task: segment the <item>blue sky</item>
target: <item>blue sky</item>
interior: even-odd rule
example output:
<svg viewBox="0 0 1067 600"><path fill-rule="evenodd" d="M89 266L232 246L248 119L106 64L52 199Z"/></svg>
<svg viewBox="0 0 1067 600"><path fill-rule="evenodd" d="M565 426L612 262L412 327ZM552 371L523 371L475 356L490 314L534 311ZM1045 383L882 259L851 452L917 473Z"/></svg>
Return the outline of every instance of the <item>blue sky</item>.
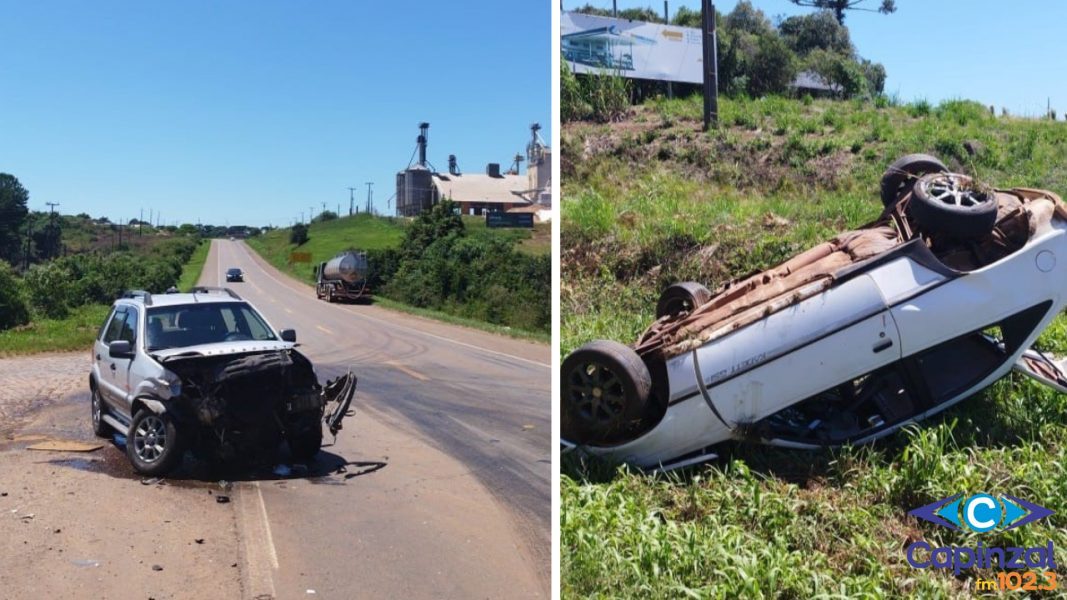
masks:
<svg viewBox="0 0 1067 600"><path fill-rule="evenodd" d="M311 206L347 210L350 186L358 187L357 200L366 201L366 181L374 181L375 208L383 212L395 186L395 173L408 164L421 120L430 122L428 159L443 171L449 154L456 154L463 171L484 172L486 162L509 163L529 139L528 124L540 121L544 139L551 140L551 4L544 2L367 2L351 0L209 2L198 0L156 2L105 0L98 2L46 0L30 2L0 0L4 20L0 72L0 171L14 174L30 192L30 209L45 210L45 202L59 202L61 213L84 213L124 221L159 210L165 223L288 224Z"/></svg>
<svg viewBox="0 0 1067 600"><path fill-rule="evenodd" d="M907 101L925 98L932 102L955 98L973 99L997 108L1006 107L1011 113L1031 116L1044 114L1047 100L1060 116L1067 112L1067 40L1062 30L1067 20L1067 3L1060 0L1039 2L1006 2L998 0L896 0L897 11L890 15L852 11L845 20L861 56L884 64L888 73L886 92ZM785 0L753 0L753 4L772 18L810 12ZM663 0L644 1L618 0L618 8L651 7L662 14ZM611 9L611 0L567 0L562 4L567 10L589 3ZM670 0L669 7L671 15L682 5L699 10L700 0ZM730 12L738 0L719 0L714 4L721 13ZM863 5L875 8L880 5L880 0L869 0Z"/></svg>

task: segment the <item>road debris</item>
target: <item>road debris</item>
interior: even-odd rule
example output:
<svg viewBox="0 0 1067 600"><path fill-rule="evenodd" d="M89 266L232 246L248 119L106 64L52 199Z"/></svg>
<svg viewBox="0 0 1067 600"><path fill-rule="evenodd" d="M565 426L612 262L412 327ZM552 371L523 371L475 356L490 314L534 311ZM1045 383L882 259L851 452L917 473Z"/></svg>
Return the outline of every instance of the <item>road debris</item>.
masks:
<svg viewBox="0 0 1067 600"><path fill-rule="evenodd" d="M202 538L198 538L194 540L196 544L202 544L204 543L204 539Z"/></svg>
<svg viewBox="0 0 1067 600"><path fill-rule="evenodd" d="M104 444L94 443L88 443L66 440L48 440L27 446L27 450L68 452L92 452L102 448Z"/></svg>
<svg viewBox="0 0 1067 600"><path fill-rule="evenodd" d="M90 559L75 559L70 562L76 566L83 567L99 567L99 561Z"/></svg>
<svg viewBox="0 0 1067 600"><path fill-rule="evenodd" d="M230 498L228 496L224 495L217 495L216 498L216 502L221 504L228 503L230 502Z"/></svg>
<svg viewBox="0 0 1067 600"><path fill-rule="evenodd" d="M157 477L153 477L149 478L145 478L141 479L141 485L151 485L155 484L164 485L164 481L163 478Z"/></svg>
<svg viewBox="0 0 1067 600"><path fill-rule="evenodd" d="M152 566L152 570L155 571L162 571L163 569L164 568L160 565L156 564Z"/></svg>

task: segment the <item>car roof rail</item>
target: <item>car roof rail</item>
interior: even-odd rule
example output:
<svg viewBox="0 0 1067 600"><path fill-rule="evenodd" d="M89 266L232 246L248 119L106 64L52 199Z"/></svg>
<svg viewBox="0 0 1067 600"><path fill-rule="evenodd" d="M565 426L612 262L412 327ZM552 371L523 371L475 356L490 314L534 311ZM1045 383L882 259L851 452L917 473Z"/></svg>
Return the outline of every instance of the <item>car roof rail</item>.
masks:
<svg viewBox="0 0 1067 600"><path fill-rule="evenodd" d="M119 298L126 299L135 299L140 298L145 306L152 306L152 296L147 290L125 290Z"/></svg>
<svg viewBox="0 0 1067 600"><path fill-rule="evenodd" d="M214 293L225 293L237 300L243 300L240 296L231 289L227 287L211 286L196 286L191 289L190 293L194 294L203 293L201 294Z"/></svg>

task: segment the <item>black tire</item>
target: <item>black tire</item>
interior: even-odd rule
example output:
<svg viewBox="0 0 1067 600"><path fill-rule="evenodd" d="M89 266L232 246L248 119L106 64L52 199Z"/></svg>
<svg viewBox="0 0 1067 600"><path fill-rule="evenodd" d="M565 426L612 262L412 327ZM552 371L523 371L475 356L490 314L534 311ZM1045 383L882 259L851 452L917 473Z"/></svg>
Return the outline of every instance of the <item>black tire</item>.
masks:
<svg viewBox="0 0 1067 600"><path fill-rule="evenodd" d="M676 316L683 312L691 312L711 300L713 294L704 286L695 282L682 282L670 285L660 296L656 309L656 319L660 318L666 315Z"/></svg>
<svg viewBox="0 0 1067 600"><path fill-rule="evenodd" d="M588 343L571 353L563 362L561 373L561 436L568 441L579 444L610 443L629 430L645 413L651 390L651 377L647 366L632 348L612 341L600 340Z"/></svg>
<svg viewBox="0 0 1067 600"><path fill-rule="evenodd" d="M307 429L299 434L291 437L287 441L291 454L296 461L301 462L308 462L312 461L321 449L323 436L321 424L316 419L316 425Z"/></svg>
<svg viewBox="0 0 1067 600"><path fill-rule="evenodd" d="M997 206L995 194L990 190L974 189L972 179L966 175L946 173L924 175L914 184L912 200L907 210L921 231L929 235L949 237L962 240L977 239L989 234L996 222Z"/></svg>
<svg viewBox="0 0 1067 600"><path fill-rule="evenodd" d="M332 287L328 287L326 290L326 302L328 303L332 303L333 301Z"/></svg>
<svg viewBox="0 0 1067 600"><path fill-rule="evenodd" d="M948 168L936 157L925 154L911 154L900 158L891 164L884 173L881 180L881 199L884 207L896 203L904 193L911 190L917 179L925 174L947 172Z"/></svg>
<svg viewBox="0 0 1067 600"><path fill-rule="evenodd" d="M112 428L102 419L105 409L102 398L97 387L94 383L91 387L91 422L94 435L103 438L110 438L112 435Z"/></svg>
<svg viewBox="0 0 1067 600"><path fill-rule="evenodd" d="M148 476L162 476L176 468L182 462L183 450L179 433L169 413L157 414L147 409L140 409L134 417L130 427L126 445L127 455L136 472Z"/></svg>

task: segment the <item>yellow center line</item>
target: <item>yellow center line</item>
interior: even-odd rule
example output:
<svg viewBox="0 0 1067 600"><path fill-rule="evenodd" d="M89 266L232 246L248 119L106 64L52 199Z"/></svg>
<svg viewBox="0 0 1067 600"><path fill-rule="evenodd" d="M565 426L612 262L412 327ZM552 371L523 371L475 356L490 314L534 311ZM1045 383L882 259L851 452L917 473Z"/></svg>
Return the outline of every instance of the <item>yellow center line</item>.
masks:
<svg viewBox="0 0 1067 600"><path fill-rule="evenodd" d="M387 361L386 363L400 371L414 378L422 381L426 381L430 378L394 361Z"/></svg>
<svg viewBox="0 0 1067 600"><path fill-rule="evenodd" d="M316 325L316 328L325 333L330 335L334 335L332 331L320 325Z"/></svg>

